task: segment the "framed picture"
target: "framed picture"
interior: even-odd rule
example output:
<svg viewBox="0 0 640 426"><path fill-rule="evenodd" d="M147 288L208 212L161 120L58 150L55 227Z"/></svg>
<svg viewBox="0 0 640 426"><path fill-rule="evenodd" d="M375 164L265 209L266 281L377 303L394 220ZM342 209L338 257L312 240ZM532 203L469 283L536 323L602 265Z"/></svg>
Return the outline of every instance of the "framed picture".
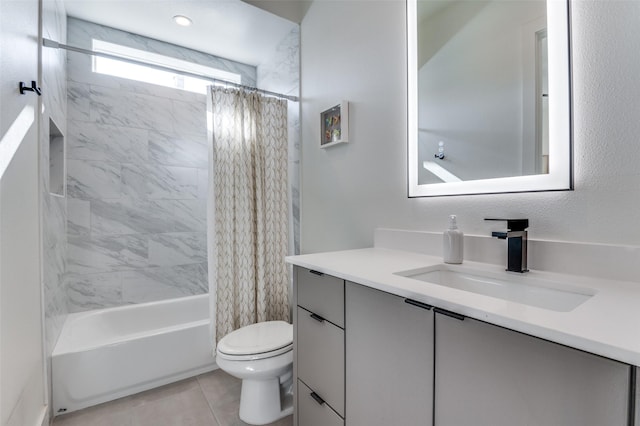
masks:
<svg viewBox="0 0 640 426"><path fill-rule="evenodd" d="M320 147L324 148L338 144L348 142L348 101L342 101L342 102L326 110L321 113L321 132Z"/></svg>

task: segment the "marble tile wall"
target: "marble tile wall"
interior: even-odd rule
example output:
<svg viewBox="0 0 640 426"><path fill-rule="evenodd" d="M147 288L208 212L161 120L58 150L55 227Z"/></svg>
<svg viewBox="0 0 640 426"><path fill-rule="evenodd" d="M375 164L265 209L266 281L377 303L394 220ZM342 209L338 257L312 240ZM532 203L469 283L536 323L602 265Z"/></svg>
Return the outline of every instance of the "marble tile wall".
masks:
<svg viewBox="0 0 640 426"><path fill-rule="evenodd" d="M67 167L68 215L67 219L68 253L66 280L70 311L74 312L204 293L208 292L206 238L206 202L208 178L208 158L205 95L198 94L92 73L90 56L68 52L68 142ZM68 44L88 48L92 37L241 73L244 84L255 84L255 68L124 32L71 18L68 22Z"/></svg>
<svg viewBox="0 0 640 426"><path fill-rule="evenodd" d="M67 296L64 275L66 264L66 233L67 211L66 200L63 187L61 195L54 195L50 193L52 189L50 174L50 121L52 121L63 136L61 146L63 150L67 135L66 74L66 52L42 47L41 59L42 73L41 87L42 91L41 102L39 146L40 179L41 239L42 294L44 313L44 343L47 393L46 398L50 400L51 390L51 356L68 313ZM41 3L42 7L41 32L44 37L64 43L66 39L66 12L62 0L45 0ZM59 157L64 159L64 153Z"/></svg>
<svg viewBox="0 0 640 426"><path fill-rule="evenodd" d="M300 30L297 26L283 39L265 61L257 67L257 87L287 95L300 96L299 72L300 68L299 52L300 48ZM300 102L288 102L289 147L288 153L289 159L290 213L290 246L289 253L294 254L299 254L300 228L299 214L300 210L300 146L301 141L300 116Z"/></svg>
<svg viewBox="0 0 640 426"><path fill-rule="evenodd" d="M56 343L68 311L64 274L66 263L66 232L67 210L63 189L63 196L51 194L50 169L50 121L53 121L65 140L67 135L66 80L66 53L61 50L42 48L42 114L40 114L40 155L42 251L42 276L43 302L45 318L45 349L48 361ZM62 0L44 0L42 4L42 36L64 43L66 39L66 13Z"/></svg>

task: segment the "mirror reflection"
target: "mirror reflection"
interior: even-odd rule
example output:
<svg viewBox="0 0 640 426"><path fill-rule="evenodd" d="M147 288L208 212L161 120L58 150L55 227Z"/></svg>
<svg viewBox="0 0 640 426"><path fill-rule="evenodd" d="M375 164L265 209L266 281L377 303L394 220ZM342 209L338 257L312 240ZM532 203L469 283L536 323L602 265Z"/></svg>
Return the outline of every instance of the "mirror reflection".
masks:
<svg viewBox="0 0 640 426"><path fill-rule="evenodd" d="M545 0L525 1L417 1L418 136L418 184L427 184L530 175L547 173L549 164L547 34L546 4Z"/></svg>
<svg viewBox="0 0 640 426"><path fill-rule="evenodd" d="M432 0L407 0L408 122L408 197L564 190L573 189L572 170L571 86L569 17L569 2L565 0Z"/></svg>

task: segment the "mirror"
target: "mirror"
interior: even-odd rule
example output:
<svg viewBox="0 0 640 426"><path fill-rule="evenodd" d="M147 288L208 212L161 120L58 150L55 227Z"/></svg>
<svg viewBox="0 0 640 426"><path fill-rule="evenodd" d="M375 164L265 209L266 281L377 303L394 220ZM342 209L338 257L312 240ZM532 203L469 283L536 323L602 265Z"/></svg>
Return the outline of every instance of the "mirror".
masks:
<svg viewBox="0 0 640 426"><path fill-rule="evenodd" d="M488 0L407 0L408 60L408 174L409 197L560 190L572 190L570 61L569 50L569 3L565 0L524 0L520 1Z"/></svg>

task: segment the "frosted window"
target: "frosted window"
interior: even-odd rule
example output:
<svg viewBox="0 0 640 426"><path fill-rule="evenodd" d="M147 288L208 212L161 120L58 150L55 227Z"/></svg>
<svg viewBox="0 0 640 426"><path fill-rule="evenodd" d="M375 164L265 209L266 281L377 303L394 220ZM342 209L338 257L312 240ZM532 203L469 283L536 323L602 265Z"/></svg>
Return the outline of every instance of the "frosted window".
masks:
<svg viewBox="0 0 640 426"><path fill-rule="evenodd" d="M212 82L194 77L186 76L177 73L155 69L153 67L130 63L126 61L95 56L93 63L93 72L137 81L204 94L206 93L206 89ZM234 83L241 83L241 75L209 67L170 57L94 39L93 44L93 51L116 55L126 58L197 74Z"/></svg>

